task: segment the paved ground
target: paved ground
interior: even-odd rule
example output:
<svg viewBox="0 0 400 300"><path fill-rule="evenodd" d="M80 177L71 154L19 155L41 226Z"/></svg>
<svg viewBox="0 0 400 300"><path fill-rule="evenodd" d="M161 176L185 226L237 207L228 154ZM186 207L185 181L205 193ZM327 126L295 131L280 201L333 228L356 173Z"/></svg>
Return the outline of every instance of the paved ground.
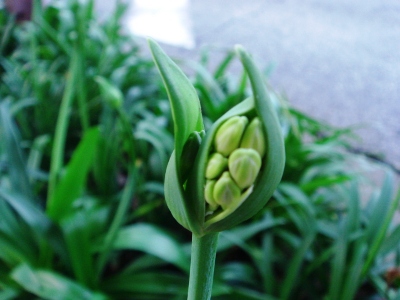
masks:
<svg viewBox="0 0 400 300"><path fill-rule="evenodd" d="M271 76L271 82L275 88L285 92L294 106L315 117L337 126L362 126L357 132L363 138L358 147L371 153L384 155L388 161L400 170L400 2L396 0L269 0L189 0L189 31L191 27L196 47L191 50L179 48L168 48L170 54L196 58L201 46L209 45L219 49L229 48L238 43L243 45L252 53L261 65L273 64L275 68ZM216 58L221 52L215 51ZM157 25L163 27L166 23Z"/></svg>

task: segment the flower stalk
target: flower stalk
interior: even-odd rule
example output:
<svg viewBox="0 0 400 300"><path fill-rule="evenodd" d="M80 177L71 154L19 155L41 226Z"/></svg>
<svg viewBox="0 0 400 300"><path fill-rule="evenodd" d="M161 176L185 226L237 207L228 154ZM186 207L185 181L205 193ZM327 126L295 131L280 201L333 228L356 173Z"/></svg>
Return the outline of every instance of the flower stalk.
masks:
<svg viewBox="0 0 400 300"><path fill-rule="evenodd" d="M201 237L194 235L192 237L192 244L189 287L188 290L188 300L207 300L211 298L212 287L216 255L216 251L219 233L212 233Z"/></svg>

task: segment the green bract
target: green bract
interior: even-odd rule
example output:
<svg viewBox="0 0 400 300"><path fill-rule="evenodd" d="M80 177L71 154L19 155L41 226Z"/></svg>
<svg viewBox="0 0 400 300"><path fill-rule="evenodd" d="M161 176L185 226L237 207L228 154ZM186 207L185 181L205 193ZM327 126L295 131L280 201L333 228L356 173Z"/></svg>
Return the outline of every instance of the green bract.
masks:
<svg viewBox="0 0 400 300"><path fill-rule="evenodd" d="M200 105L195 89L180 69L162 50L154 40L148 40L153 57L163 79L171 104L174 123L175 149L171 157L166 171L165 194L167 204L175 219L183 226L198 236L228 229L253 216L264 206L273 193L281 179L284 167L284 145L278 118L270 101L263 78L249 54L240 46L236 46L236 51L248 75L252 86L253 96L241 102L219 118L205 134Z"/></svg>

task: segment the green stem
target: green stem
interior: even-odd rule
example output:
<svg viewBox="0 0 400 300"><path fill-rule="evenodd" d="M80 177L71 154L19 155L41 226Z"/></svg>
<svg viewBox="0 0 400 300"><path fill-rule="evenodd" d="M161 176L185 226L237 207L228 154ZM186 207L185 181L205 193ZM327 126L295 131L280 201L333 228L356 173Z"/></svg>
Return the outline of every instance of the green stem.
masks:
<svg viewBox="0 0 400 300"><path fill-rule="evenodd" d="M191 261L189 287L188 296L188 300L209 300L211 297L212 285L213 281L216 251L218 240L218 233L212 233L199 238L193 234L192 239Z"/></svg>
<svg viewBox="0 0 400 300"><path fill-rule="evenodd" d="M52 205L50 202L58 181L58 176L60 175L63 165L65 145L66 141L69 122L69 117L75 92L76 77L79 70L79 66L78 55L75 48L75 51L72 55L66 84L55 128L55 133L51 156L51 161L49 178L48 189L48 200L47 205L48 207Z"/></svg>

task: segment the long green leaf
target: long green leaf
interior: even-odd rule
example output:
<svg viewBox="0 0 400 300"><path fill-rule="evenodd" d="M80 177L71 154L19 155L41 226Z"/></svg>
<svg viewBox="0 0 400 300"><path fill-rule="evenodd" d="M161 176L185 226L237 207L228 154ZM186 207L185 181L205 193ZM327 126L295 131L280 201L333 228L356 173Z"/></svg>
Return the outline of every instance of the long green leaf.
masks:
<svg viewBox="0 0 400 300"><path fill-rule="evenodd" d="M391 232L387 237L382 244L379 254L382 255L386 255L390 253L391 251L395 251L398 246L399 246L400 242L400 225L397 225Z"/></svg>
<svg viewBox="0 0 400 300"><path fill-rule="evenodd" d="M4 199L15 211L19 216L32 230L35 234L34 237L38 243L41 241L49 242L55 251L59 254L63 261L65 261L66 257L64 241L61 238L61 233L59 227L51 221L45 213L36 205L32 203L24 196L16 192L0 188L0 197Z"/></svg>
<svg viewBox="0 0 400 300"><path fill-rule="evenodd" d="M381 211L377 209L372 217L375 222L379 217L381 221L378 225L374 222L370 226L376 225L377 227L375 235L374 233L374 238L371 244L368 252L367 257L362 270L362 276L366 275L381 247L385 237L388 229L392 221L394 215L400 203L400 187L397 192L393 200L392 196L393 190L393 185L394 181L392 173L388 173L385 179L381 192L379 199L379 203L385 202L389 202L389 206L386 211L384 215L378 215Z"/></svg>
<svg viewBox="0 0 400 300"><path fill-rule="evenodd" d="M49 200L47 208L47 214L54 220L59 220L69 213L75 200L80 196L85 185L88 173L92 165L99 136L99 131L96 127L90 129L86 132L74 153L67 167L64 175L56 186L54 192Z"/></svg>
<svg viewBox="0 0 400 300"><path fill-rule="evenodd" d="M187 286L188 282L187 278L173 274L169 274L165 272L145 272L147 273L127 274L118 275L107 280L102 285L107 292L115 294L124 294L129 296L123 299L174 299L170 297L180 295L184 296L187 292Z"/></svg>
<svg viewBox="0 0 400 300"><path fill-rule="evenodd" d="M184 197L183 185L187 178L188 170L192 170L196 153L198 149L198 134L203 131L204 127L202 117L200 103L195 89L188 79L177 65L169 58L155 41L149 39L148 43L156 65L160 73L169 97L174 125L174 151L168 164L166 174L165 191L166 201L169 208L175 218L181 225L195 233L201 233L200 225L203 220L196 220L204 217L204 206L198 201ZM188 149L184 150L185 145Z"/></svg>
<svg viewBox="0 0 400 300"><path fill-rule="evenodd" d="M91 288L95 286L95 279L96 275L94 271L93 254L93 243L92 243L89 229L90 223L86 221L88 220L87 212L79 211L66 217L61 221L69 257L72 269L77 280L80 283Z"/></svg>
<svg viewBox="0 0 400 300"><path fill-rule="evenodd" d="M32 189L29 182L26 158L21 148L21 138L17 128L12 119L12 116L10 110L10 103L7 101L3 101L0 105L0 139L2 144L1 147L4 147L5 153L6 153L11 184L14 189L26 196L32 203L34 200Z"/></svg>
<svg viewBox="0 0 400 300"><path fill-rule="evenodd" d="M98 260L98 275L100 275L106 263L108 256L118 232L122 225L125 220L126 214L129 207L130 202L135 192L135 188L136 170L135 165L131 164L128 169L129 174L125 186L123 190L122 195L117 208L105 237L102 249L100 256Z"/></svg>
<svg viewBox="0 0 400 300"><path fill-rule="evenodd" d="M336 300L340 300L339 295L342 290L344 278L346 270L346 261L348 253L349 247L348 242L348 238L349 232L347 231L346 222L342 222L339 226L340 226L340 233L338 237L335 241L334 248L335 249L333 258L331 262L331 274L329 290L329 299Z"/></svg>
<svg viewBox="0 0 400 300"><path fill-rule="evenodd" d="M354 299L354 295L356 294L358 288L359 288L361 273L366 252L367 252L367 244L362 240L356 242L354 249L354 251L351 262L349 263L347 276L345 278L341 296L340 299L343 300L350 300Z"/></svg>
<svg viewBox="0 0 400 300"><path fill-rule="evenodd" d="M0 299L5 300L9 300L16 299L19 295L20 294L18 290L10 288L3 289L5 290L0 291Z"/></svg>
<svg viewBox="0 0 400 300"><path fill-rule="evenodd" d="M235 245L235 242L229 237L235 237L236 240L246 241L246 240L251 238L262 231L281 225L285 224L285 218L273 218L272 215L267 213L264 218L259 221L253 222L249 224L239 226L233 229L221 232L218 244L217 251L222 251L227 249Z"/></svg>
<svg viewBox="0 0 400 300"><path fill-rule="evenodd" d="M12 266L20 263L27 262L32 263L32 264L36 262L37 256L35 249L23 248L14 240L9 236L0 231L0 259L8 264Z"/></svg>
<svg viewBox="0 0 400 300"><path fill-rule="evenodd" d="M178 169L180 166L180 159L184 145L190 134L195 131L199 132L203 130L203 124L200 103L196 92L193 86L177 65L167 56L157 43L150 39L148 41L155 62L164 81L170 101L174 123L175 153L177 159Z"/></svg>
<svg viewBox="0 0 400 300"><path fill-rule="evenodd" d="M26 290L43 299L56 300L62 299L67 300L77 299L103 300L107 299L107 297L99 293L94 292L65 277L53 272L44 270L35 270L26 264L22 264L12 271L11 276L14 280Z"/></svg>
<svg viewBox="0 0 400 300"><path fill-rule="evenodd" d="M139 250L149 254L151 254L175 265L185 271L188 271L189 267L189 258L181 245L166 232L159 228L153 225L142 223L132 225L121 229L118 233L114 242L113 247L115 249L124 249Z"/></svg>

